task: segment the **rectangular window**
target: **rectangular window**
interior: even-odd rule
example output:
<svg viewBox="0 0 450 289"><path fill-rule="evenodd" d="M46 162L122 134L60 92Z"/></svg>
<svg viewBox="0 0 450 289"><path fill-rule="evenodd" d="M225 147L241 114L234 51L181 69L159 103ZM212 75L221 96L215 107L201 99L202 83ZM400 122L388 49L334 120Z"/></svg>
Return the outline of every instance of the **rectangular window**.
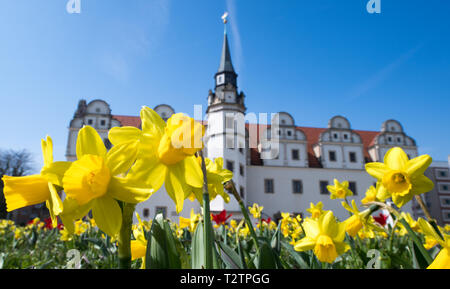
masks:
<svg viewBox="0 0 450 289"><path fill-rule="evenodd" d="M352 194L357 195L357 191L356 182L350 181L349 184L349 189L354 193Z"/></svg>
<svg viewBox="0 0 450 289"><path fill-rule="evenodd" d="M92 125L93 124L93 120L92 119L88 119L88 125Z"/></svg>
<svg viewBox="0 0 450 289"><path fill-rule="evenodd" d="M155 209L156 215L160 213L162 213L164 219L165 217L166 219L167 213L167 207L159 206L158 205Z"/></svg>
<svg viewBox="0 0 450 289"><path fill-rule="evenodd" d="M244 187L240 186L240 197L243 198L246 196L243 194L245 194Z"/></svg>
<svg viewBox="0 0 450 289"><path fill-rule="evenodd" d="M241 163L239 168L240 170L240 175L243 176L244 176L244 167Z"/></svg>
<svg viewBox="0 0 450 289"><path fill-rule="evenodd" d="M233 129L234 127L234 117L230 116L226 116L226 129Z"/></svg>
<svg viewBox="0 0 450 289"><path fill-rule="evenodd" d="M329 194L329 190L328 192L327 186L329 185L329 182L327 181L320 181L320 194L325 194L323 195Z"/></svg>
<svg viewBox="0 0 450 289"><path fill-rule="evenodd" d="M227 135L226 140L226 148L230 149L234 149L234 137L228 137Z"/></svg>
<svg viewBox="0 0 450 289"><path fill-rule="evenodd" d="M143 213L143 217L148 218L150 216L150 212L148 208L144 208Z"/></svg>
<svg viewBox="0 0 450 289"><path fill-rule="evenodd" d="M105 120L101 120L101 126L105 126L106 122Z"/></svg>
<svg viewBox="0 0 450 289"><path fill-rule="evenodd" d="M447 178L448 176L448 172L444 170L440 170L439 172L438 170L438 176L442 178Z"/></svg>
<svg viewBox="0 0 450 289"><path fill-rule="evenodd" d="M234 162L232 161L227 160L226 165L227 170L228 170L232 172L234 172Z"/></svg>
<svg viewBox="0 0 450 289"><path fill-rule="evenodd" d="M265 193L274 193L274 180L272 179L265 179L264 181Z"/></svg>
<svg viewBox="0 0 450 289"><path fill-rule="evenodd" d="M349 155L350 162L355 163L357 162L356 157L356 153L354 152L350 152Z"/></svg>
<svg viewBox="0 0 450 289"><path fill-rule="evenodd" d="M336 152L334 151L329 151L329 160L333 162L336 161Z"/></svg>
<svg viewBox="0 0 450 289"><path fill-rule="evenodd" d="M296 194L302 194L302 181L300 180L294 180L292 181L293 189L293 193Z"/></svg>
<svg viewBox="0 0 450 289"><path fill-rule="evenodd" d="M293 149L292 152L292 159L295 160L299 160L299 150L297 149Z"/></svg>

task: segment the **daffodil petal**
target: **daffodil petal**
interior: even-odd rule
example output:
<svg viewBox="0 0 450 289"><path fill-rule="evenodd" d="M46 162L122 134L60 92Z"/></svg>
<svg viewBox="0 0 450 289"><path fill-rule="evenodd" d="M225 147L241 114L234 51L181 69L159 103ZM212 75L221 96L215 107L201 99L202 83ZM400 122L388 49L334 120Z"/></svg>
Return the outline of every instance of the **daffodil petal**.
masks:
<svg viewBox="0 0 450 289"><path fill-rule="evenodd" d="M410 176L412 178L417 177L415 176L423 175L425 171L431 163L432 162L432 158L428 155L422 155L420 156L415 158L408 161L406 165L406 171Z"/></svg>
<svg viewBox="0 0 450 289"><path fill-rule="evenodd" d="M138 128L129 126L126 126L122 127L115 127L111 128L108 134L108 137L110 141L113 145L118 145L122 143L133 141L138 141L142 133Z"/></svg>
<svg viewBox="0 0 450 289"><path fill-rule="evenodd" d="M432 190L434 186L434 183L427 177L423 175L419 175L421 176L415 177L412 181L412 192L415 194L419 194L428 192Z"/></svg>
<svg viewBox="0 0 450 289"><path fill-rule="evenodd" d="M13 177L4 175L3 178L4 186L3 190L6 202L7 210L9 212L21 208L42 203L49 199L50 195L47 179L40 175L35 175L20 177Z"/></svg>
<svg viewBox="0 0 450 289"><path fill-rule="evenodd" d="M311 250L315 247L315 243L316 243L315 239L311 238L307 236L308 237L305 237L295 243L294 248L297 251L306 251Z"/></svg>
<svg viewBox="0 0 450 289"><path fill-rule="evenodd" d="M203 187L203 173L201 167L196 160L194 156L191 156L186 158L182 161L184 165L185 178L187 183L188 184L193 187L199 188Z"/></svg>
<svg viewBox="0 0 450 289"><path fill-rule="evenodd" d="M44 166L47 166L53 163L53 144L52 139L48 136L47 135L46 140L42 139L41 142L42 152L43 154Z"/></svg>
<svg viewBox="0 0 450 289"><path fill-rule="evenodd" d="M84 126L79 132L78 134L76 148L76 154L78 159L81 159L85 155L89 154L91 155L95 155L103 157L105 156L107 151L105 146L101 138L95 129L90 126Z"/></svg>
<svg viewBox="0 0 450 289"><path fill-rule="evenodd" d="M122 212L116 200L107 195L98 198L93 201L92 212L93 217L99 228L104 232L110 236L114 237L119 231L121 227L122 221Z"/></svg>
<svg viewBox="0 0 450 289"><path fill-rule="evenodd" d="M50 183L48 183L48 186L50 193L49 203L51 207L51 208L48 209L51 210L55 216L59 215L63 210L63 203L54 185Z"/></svg>
<svg viewBox="0 0 450 289"><path fill-rule="evenodd" d="M443 248L438 254L435 259L429 266L427 269L450 269L450 250L447 248Z"/></svg>
<svg viewBox="0 0 450 289"><path fill-rule="evenodd" d="M375 162L371 162L373 163L367 163L365 166L365 168L368 174L379 180L381 180L385 174L389 171L389 168L383 163Z"/></svg>
<svg viewBox="0 0 450 289"><path fill-rule="evenodd" d="M141 185L149 185L155 192L159 190L163 184L166 177L167 171L167 167L155 158L147 158L145 159L138 159L131 169L127 175L127 179L131 182Z"/></svg>
<svg viewBox="0 0 450 289"><path fill-rule="evenodd" d="M303 223L303 225L302 225L306 235L307 236L311 238L316 239L320 234L320 229L318 225L317 221L310 219L306 219Z"/></svg>
<svg viewBox="0 0 450 289"><path fill-rule="evenodd" d="M384 158L384 162L390 169L395 170L401 170L404 168L408 161L408 157L404 151L399 147L394 147L387 152Z"/></svg>
<svg viewBox="0 0 450 289"><path fill-rule="evenodd" d="M337 223L333 214L332 211L329 211L322 216L321 217L322 219L318 222L321 226L320 231L321 229L321 232L333 238L337 235L338 231Z"/></svg>
<svg viewBox="0 0 450 289"><path fill-rule="evenodd" d="M63 183L62 180L64 176L65 173L72 163L73 162L64 161L60 161L58 162L54 162L49 165L50 166L43 167L41 171L41 175L47 177L48 181L52 183L61 187L63 187Z"/></svg>
<svg viewBox="0 0 450 289"><path fill-rule="evenodd" d="M161 136L164 132L165 127L166 125L163 119L153 110L145 106L141 109L141 110L140 114L142 122L142 131L147 134L155 134L159 136Z"/></svg>
<svg viewBox="0 0 450 289"><path fill-rule="evenodd" d="M127 172L131 167L136 160L137 153L138 149L138 142L132 141L128 141L130 142L123 143L116 145L109 150L106 156L106 163L110 170L112 177Z"/></svg>
<svg viewBox="0 0 450 289"><path fill-rule="evenodd" d="M63 211L60 216L65 228L72 234L74 233L74 221L82 218L88 214L91 209L92 202L80 206L76 200L69 197L66 197L63 202Z"/></svg>
<svg viewBox="0 0 450 289"><path fill-rule="evenodd" d="M175 203L177 213L181 212L183 208L185 198L184 196L186 190L189 190L187 186L186 182L184 178L184 170L183 165L175 164L177 165L170 166L167 173L165 181L165 187L169 196L170 196Z"/></svg>
<svg viewBox="0 0 450 289"><path fill-rule="evenodd" d="M146 248L147 246L140 241L136 240L132 240L131 243L131 250L132 260L134 260L145 257L146 252Z"/></svg>
<svg viewBox="0 0 450 289"><path fill-rule="evenodd" d="M136 204L142 202L146 201L154 192L153 188L148 187L144 187L136 186L131 182L125 178L113 177L110 182L108 189L108 193L112 198L128 203Z"/></svg>

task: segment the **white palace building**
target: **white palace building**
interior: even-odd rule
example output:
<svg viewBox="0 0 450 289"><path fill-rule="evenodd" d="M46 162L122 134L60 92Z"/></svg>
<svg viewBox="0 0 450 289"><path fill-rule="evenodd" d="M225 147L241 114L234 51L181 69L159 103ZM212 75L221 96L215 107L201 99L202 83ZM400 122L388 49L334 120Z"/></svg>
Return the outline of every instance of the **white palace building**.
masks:
<svg viewBox="0 0 450 289"><path fill-rule="evenodd" d="M277 218L280 212L301 213L306 216L311 202L316 203L322 200L325 210L333 210L336 216L342 220L348 217L348 213L341 207L340 200L330 200L326 185L332 185L334 177L340 181L348 180L357 204L365 195L366 189L375 184L375 179L365 172L364 167L367 162L382 162L386 151L395 146L402 147L410 158L416 157L418 153L416 142L406 134L401 124L395 120L387 120L381 124L381 131L354 130L348 119L342 116L336 116L330 119L327 126L323 128L297 126L293 117L287 112L278 113L278 126L265 125L249 121L242 125L246 119L245 95L237 89L237 75L232 64L227 35L225 33L219 69L215 75L215 89L209 92L205 123L207 127L204 139L206 149L206 156L212 159L219 157L224 158L224 166L234 172L233 181L248 207L255 203L264 206L263 217ZM70 123L66 157L70 162L76 159L76 139L79 129L86 125L96 128L107 146L111 146L107 137L109 128L120 126L132 126L140 128L141 122L139 116L113 115L108 103L97 99L88 103L84 100L80 101L74 116ZM152 219L157 211L165 211L166 217L177 220L174 203L167 194L164 186L145 202L139 204L136 209L143 219ZM230 203L225 204L220 196L211 203L211 210L217 212L225 209L237 218L241 216L238 204L232 196ZM153 108L166 121L175 111L170 105L161 104ZM188 217L192 208L199 213L201 205L186 199L181 215ZM274 144L274 139L278 144L278 154L274 153L274 158L263 157L267 148ZM412 212L411 204L407 204L402 210Z"/></svg>

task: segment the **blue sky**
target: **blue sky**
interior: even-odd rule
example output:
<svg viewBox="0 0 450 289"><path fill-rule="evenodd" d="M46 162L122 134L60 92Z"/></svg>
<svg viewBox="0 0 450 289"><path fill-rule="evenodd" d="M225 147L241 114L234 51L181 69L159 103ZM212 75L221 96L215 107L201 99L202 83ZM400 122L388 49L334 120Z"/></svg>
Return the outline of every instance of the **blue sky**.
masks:
<svg viewBox="0 0 450 289"><path fill-rule="evenodd" d="M230 12L229 34L234 65L239 75L238 85L244 92L249 113L288 111L299 126L325 127L331 117L337 114L347 116L354 129L379 130L383 121L393 118L401 122L407 134L416 139L420 154L428 153L436 160L446 160L450 152L450 19L450 2L445 0L381 0L381 14L370 14L365 10L367 0L316 0L312 1L222 0L81 0L81 14L69 14L66 10L66 0L1 0L0 5L0 149L25 148L35 154L37 170L41 162L40 139L48 134L54 139L56 160L64 160L69 123L80 99L103 99L110 103L114 115L137 115L142 104L152 107L162 103L170 104L179 112L193 113L193 104L206 104L207 92L214 87L213 75L218 68L223 36L223 25L219 17L226 11Z"/></svg>

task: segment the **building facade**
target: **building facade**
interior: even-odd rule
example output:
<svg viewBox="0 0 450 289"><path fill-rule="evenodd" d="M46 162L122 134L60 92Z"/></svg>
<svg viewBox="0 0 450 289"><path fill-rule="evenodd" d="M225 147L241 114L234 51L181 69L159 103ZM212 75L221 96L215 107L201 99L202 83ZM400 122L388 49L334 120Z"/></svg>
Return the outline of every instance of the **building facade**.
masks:
<svg viewBox="0 0 450 289"><path fill-rule="evenodd" d="M215 88L209 91L205 119L206 131L204 139L206 156L212 159L222 157L226 168L233 171L236 187L246 204L250 207L254 202L264 207L264 217L276 217L280 212L305 213L311 202L323 202L325 210L333 210L338 218L345 219L349 215L342 207L339 200L330 200L326 186L332 184L335 178L341 181L348 180L355 195L349 198L358 202L365 197L365 191L377 181L365 172L364 167L367 162L382 162L385 154L391 148L397 146L402 147L411 159L418 156L416 141L406 134L402 125L396 120L387 120L381 124L380 131L354 130L348 119L342 116L336 116L330 119L325 127L321 128L299 126L288 112L281 112L273 116L270 124L264 124L253 121L246 112L245 94L238 89L237 80L238 76L233 66L228 41L227 34L224 34L223 47L218 71L214 74ZM66 158L74 161L76 153L76 137L79 130L84 125L90 125L97 129L107 147L111 146L106 134L110 128L118 126L132 126L140 128L142 122L138 116L113 115L108 103L102 100L94 100L88 103L82 99L70 124ZM152 195L148 201L139 204L136 209L143 219L152 219L158 211L163 211L168 218L176 218L175 206L163 187L159 191ZM239 218L240 212L237 202L232 198L227 205L220 196L211 203L211 210L217 212L225 209ZM166 121L175 111L171 106L163 104L153 108ZM188 217L191 209L201 211L198 203L186 200L181 215ZM411 202L402 210L413 213Z"/></svg>

